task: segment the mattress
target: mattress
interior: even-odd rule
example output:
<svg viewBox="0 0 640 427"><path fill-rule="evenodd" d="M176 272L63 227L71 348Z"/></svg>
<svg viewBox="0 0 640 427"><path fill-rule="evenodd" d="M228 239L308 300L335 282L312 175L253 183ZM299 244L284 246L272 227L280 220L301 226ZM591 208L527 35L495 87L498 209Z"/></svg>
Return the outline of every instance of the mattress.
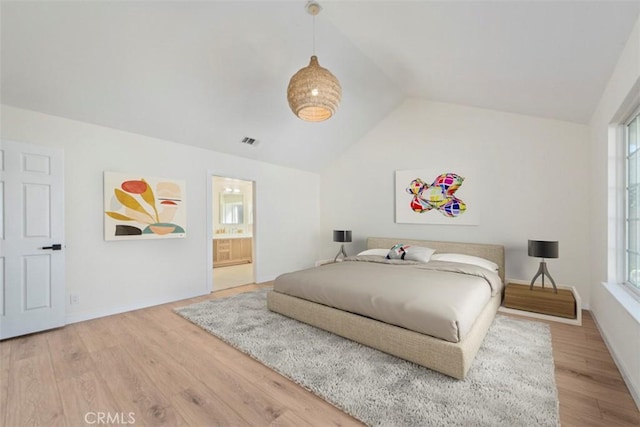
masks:
<svg viewBox="0 0 640 427"><path fill-rule="evenodd" d="M278 292L378 320L390 324L455 343L463 340L492 296L502 291L502 281L496 273L474 265L439 261L422 263L400 260L386 260L382 257L372 256L347 257L343 262L330 264L281 275L274 281L274 290Z"/></svg>

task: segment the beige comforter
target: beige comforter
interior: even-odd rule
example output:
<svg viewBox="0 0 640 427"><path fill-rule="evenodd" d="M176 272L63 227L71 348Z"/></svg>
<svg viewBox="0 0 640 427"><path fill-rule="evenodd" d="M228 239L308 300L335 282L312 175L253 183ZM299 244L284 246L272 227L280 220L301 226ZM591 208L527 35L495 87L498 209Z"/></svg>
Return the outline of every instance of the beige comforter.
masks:
<svg viewBox="0 0 640 427"><path fill-rule="evenodd" d="M503 285L497 273L473 265L438 261L423 263L400 260L386 260L382 257L372 256L348 257L345 261L281 275L275 280L274 287L275 291L365 316L452 342L458 342L463 339L490 298L500 292Z"/></svg>

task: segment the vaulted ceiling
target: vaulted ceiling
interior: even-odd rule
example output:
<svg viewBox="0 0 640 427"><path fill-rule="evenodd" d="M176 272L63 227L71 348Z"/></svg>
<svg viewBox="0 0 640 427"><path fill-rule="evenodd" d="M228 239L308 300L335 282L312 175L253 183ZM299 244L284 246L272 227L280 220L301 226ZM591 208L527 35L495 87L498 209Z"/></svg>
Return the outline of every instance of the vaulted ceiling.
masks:
<svg viewBox="0 0 640 427"><path fill-rule="evenodd" d="M316 19L316 52L322 65L333 71L343 86L343 101L336 115L324 123L306 123L293 116L286 102L288 78L307 63L312 52L312 19L304 10L305 1L262 1L96 2L6 2L1 2L1 100L4 104L301 169L318 171L363 135L408 96L584 123L588 123L640 11L640 2L592 1L525 2L325 1L322 13ZM239 142L246 136L259 140L253 147Z"/></svg>

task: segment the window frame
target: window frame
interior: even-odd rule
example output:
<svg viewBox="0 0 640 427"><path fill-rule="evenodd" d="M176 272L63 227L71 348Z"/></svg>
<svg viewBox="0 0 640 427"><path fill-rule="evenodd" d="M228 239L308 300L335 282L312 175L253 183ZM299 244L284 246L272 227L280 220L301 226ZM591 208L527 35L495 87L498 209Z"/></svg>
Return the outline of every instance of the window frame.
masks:
<svg viewBox="0 0 640 427"><path fill-rule="evenodd" d="M629 161L631 155L640 156L640 142L633 154L629 152L630 124L637 120L636 136L640 136L640 106L638 106L630 116L623 124L624 128L623 136L624 152L624 217L623 221L624 229L623 266L624 275L621 282L624 288L632 294L636 299L640 300L640 277L637 284L633 284L629 279L631 273L630 269L629 228L630 220L636 221L636 234L640 234L640 214L633 218L629 218L629 198L630 182L629 175L630 165ZM636 203L640 203L640 162L636 161L636 189ZM635 255L640 255L640 239L635 235L636 243ZM637 260L636 270L640 270L640 256ZM640 138L637 137L639 143Z"/></svg>

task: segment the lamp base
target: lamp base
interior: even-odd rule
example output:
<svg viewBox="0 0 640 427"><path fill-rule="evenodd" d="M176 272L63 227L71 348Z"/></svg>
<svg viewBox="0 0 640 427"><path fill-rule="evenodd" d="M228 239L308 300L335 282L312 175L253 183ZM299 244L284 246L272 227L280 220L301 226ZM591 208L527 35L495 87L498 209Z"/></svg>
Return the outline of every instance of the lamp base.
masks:
<svg viewBox="0 0 640 427"><path fill-rule="evenodd" d="M337 254L334 259L334 262L338 262L337 261L340 256L341 255L342 255L344 259L345 257L346 259L347 255L344 248L344 244L342 244L340 250Z"/></svg>
<svg viewBox="0 0 640 427"><path fill-rule="evenodd" d="M554 280L550 275L546 265L546 263L543 259L540 263L540 265L538 270L536 274L531 281L530 286L530 290L532 290L534 285L535 280L540 276L542 276L542 287L544 290L544 287L545 281L544 283L545 274L549 278L552 284L555 293L557 294L557 288Z"/></svg>

